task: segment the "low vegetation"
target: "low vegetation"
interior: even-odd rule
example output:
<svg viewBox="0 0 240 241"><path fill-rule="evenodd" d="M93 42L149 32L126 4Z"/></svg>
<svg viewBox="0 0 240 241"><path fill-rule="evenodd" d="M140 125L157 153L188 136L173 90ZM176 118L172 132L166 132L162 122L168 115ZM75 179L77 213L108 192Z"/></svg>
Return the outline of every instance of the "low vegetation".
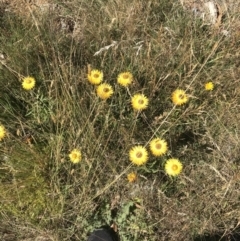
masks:
<svg viewBox="0 0 240 241"><path fill-rule="evenodd" d="M44 12L28 6L26 14L13 12L3 3L0 10L0 154L0 240L55 240L85 240L94 228L107 224L116 223L122 241L147 240L201 240L204 235L227 238L237 234L240 214L239 208L240 152L239 107L240 103L239 32L233 23L239 22L239 14L225 11L219 28L214 27L184 8L177 0L127 1L123 0L107 1L72 0L55 2L49 10ZM119 79L121 73L127 73L129 80ZM93 70L101 78L100 82L91 75ZM158 152L157 142L163 148Z"/></svg>

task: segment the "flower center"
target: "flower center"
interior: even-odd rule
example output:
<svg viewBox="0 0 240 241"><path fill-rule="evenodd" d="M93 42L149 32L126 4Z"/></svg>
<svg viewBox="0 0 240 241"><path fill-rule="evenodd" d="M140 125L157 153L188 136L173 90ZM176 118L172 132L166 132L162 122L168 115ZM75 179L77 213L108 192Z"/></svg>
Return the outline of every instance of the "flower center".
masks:
<svg viewBox="0 0 240 241"><path fill-rule="evenodd" d="M157 148L155 149L161 149L162 147L163 146L159 143L156 143L155 147Z"/></svg>
<svg viewBox="0 0 240 241"><path fill-rule="evenodd" d="M105 87L103 90L103 92L107 93L111 90L109 88Z"/></svg>
<svg viewBox="0 0 240 241"><path fill-rule="evenodd" d="M143 105L144 104L144 100L140 99L138 100L138 104Z"/></svg>
<svg viewBox="0 0 240 241"><path fill-rule="evenodd" d="M143 156L142 152L137 152L136 155L137 158L141 158Z"/></svg>
<svg viewBox="0 0 240 241"><path fill-rule="evenodd" d="M172 166L172 170L174 171L178 170L178 166L175 164L173 165Z"/></svg>
<svg viewBox="0 0 240 241"><path fill-rule="evenodd" d="M77 158L77 154L75 153L72 154L72 159L76 159Z"/></svg>
<svg viewBox="0 0 240 241"><path fill-rule="evenodd" d="M95 78L99 78L99 74L94 74L93 77Z"/></svg>
<svg viewBox="0 0 240 241"><path fill-rule="evenodd" d="M26 82L28 83L26 84L31 84L32 82L31 78L30 80L29 78Z"/></svg>
<svg viewBox="0 0 240 241"><path fill-rule="evenodd" d="M123 77L124 79L128 79L129 77L129 75L128 74L124 74Z"/></svg>

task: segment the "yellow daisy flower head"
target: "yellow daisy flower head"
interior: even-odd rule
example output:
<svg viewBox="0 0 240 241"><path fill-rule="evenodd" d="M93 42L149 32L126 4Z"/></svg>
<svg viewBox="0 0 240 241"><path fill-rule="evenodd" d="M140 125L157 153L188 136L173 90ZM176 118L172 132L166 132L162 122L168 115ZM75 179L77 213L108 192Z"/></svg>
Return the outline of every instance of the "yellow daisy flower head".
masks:
<svg viewBox="0 0 240 241"><path fill-rule="evenodd" d="M135 182L137 179L137 174L133 172L132 172L128 174L127 177L128 180L131 184L131 182Z"/></svg>
<svg viewBox="0 0 240 241"><path fill-rule="evenodd" d="M6 135L6 131L4 126L2 125L0 125L0 142Z"/></svg>
<svg viewBox="0 0 240 241"><path fill-rule="evenodd" d="M147 97L143 94L136 94L132 97L131 101L133 109L138 110L142 110L147 108L149 101Z"/></svg>
<svg viewBox="0 0 240 241"><path fill-rule="evenodd" d="M121 85L125 87L126 87L132 83L133 79L133 75L129 72L124 72L122 73L121 73L118 75L117 82Z"/></svg>
<svg viewBox="0 0 240 241"><path fill-rule="evenodd" d="M212 91L214 89L214 85L213 82L209 82L205 83L205 90L210 91Z"/></svg>
<svg viewBox="0 0 240 241"><path fill-rule="evenodd" d="M164 155L167 151L168 149L167 142L165 140L158 138L153 139L150 143L150 149L153 155L156 156L160 156Z"/></svg>
<svg viewBox="0 0 240 241"><path fill-rule="evenodd" d="M34 78L32 77L25 77L24 79L23 77L22 85L23 89L28 90L32 90L30 89L34 88L36 82Z"/></svg>
<svg viewBox="0 0 240 241"><path fill-rule="evenodd" d="M82 157L81 151L77 149L73 149L69 155L69 157L71 161L71 162L76 163L80 162Z"/></svg>
<svg viewBox="0 0 240 241"><path fill-rule="evenodd" d="M188 101L188 97L184 90L180 89L175 90L172 94L172 100L175 105L180 105L184 104Z"/></svg>
<svg viewBox="0 0 240 241"><path fill-rule="evenodd" d="M93 70L92 70L88 73L87 77L90 83L96 85L100 84L102 82L103 78L103 72L95 69Z"/></svg>
<svg viewBox="0 0 240 241"><path fill-rule="evenodd" d="M167 174L171 176L175 176L179 175L182 171L183 166L181 162L177 159L173 159L175 158L167 160L166 164L165 165L165 170Z"/></svg>
<svg viewBox="0 0 240 241"><path fill-rule="evenodd" d="M139 146L134 146L129 152L129 157L131 162L139 166L145 164L147 162L148 158L148 153L145 147L138 145Z"/></svg>
<svg viewBox="0 0 240 241"><path fill-rule="evenodd" d="M111 97L114 92L112 86L108 84L104 83L102 84L100 84L97 88L97 94L101 99L105 100Z"/></svg>

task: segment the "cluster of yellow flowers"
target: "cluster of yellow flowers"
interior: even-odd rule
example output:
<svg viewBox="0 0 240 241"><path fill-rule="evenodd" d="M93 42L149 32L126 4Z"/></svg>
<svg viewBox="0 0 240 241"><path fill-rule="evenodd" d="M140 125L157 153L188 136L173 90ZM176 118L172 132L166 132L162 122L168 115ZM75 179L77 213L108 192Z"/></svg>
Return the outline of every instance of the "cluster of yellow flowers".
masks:
<svg viewBox="0 0 240 241"><path fill-rule="evenodd" d="M105 100L109 98L113 95L114 91L112 86L109 84L105 83L101 83L103 80L103 72L99 70L95 69L94 70L90 70L87 76L88 79L90 83L94 85L98 85L96 90L97 94L101 99ZM144 94L136 94L132 97L131 101L133 109L138 110L138 111L146 109L148 105L149 100L148 99ZM128 72L123 72L118 75L117 79L117 83L123 86L124 87L128 87L133 81L133 77L132 73Z"/></svg>
<svg viewBox="0 0 240 241"><path fill-rule="evenodd" d="M113 95L114 91L112 86L111 85L106 83L102 83L103 79L103 72L99 70L95 69L91 70L89 70L87 77L90 83L94 85L98 85L96 89L97 94L99 98L105 100L109 98ZM132 105L134 109L141 110L146 108L148 103L148 99L143 95L138 94L138 95L133 96L132 101ZM125 87L129 86L133 81L133 75L129 72L123 72L118 75L117 79L117 83Z"/></svg>
<svg viewBox="0 0 240 241"><path fill-rule="evenodd" d="M103 78L103 72L99 70L95 69L93 70L89 70L87 77L90 83L94 85L98 85L102 82ZM132 83L133 79L133 75L129 72L123 72L118 75L117 82L121 85L125 87L126 87Z"/></svg>
<svg viewBox="0 0 240 241"><path fill-rule="evenodd" d="M90 83L94 85L98 85L97 89L96 90L97 94L101 99L105 100L109 98L113 95L114 91L112 86L111 85L106 83L102 83L103 79L103 72L99 70L95 69L91 70L89 70L87 77ZM139 111L143 110L147 108L149 103L149 99L143 94L136 94L131 97L131 102L133 109ZM173 103L176 105L182 105L188 102L189 98L185 91L181 89L176 89L172 94L171 98ZM132 73L128 72L123 72L118 75L117 79L117 83L125 87L129 86L133 81L133 77ZM205 84L205 89L207 90L211 90L215 87L214 86L212 82L209 82Z"/></svg>
<svg viewBox="0 0 240 241"><path fill-rule="evenodd" d="M114 92L113 88L110 84L106 83L102 83L103 79L103 72L97 69L93 69L88 71L87 78L92 85L98 85L96 91L97 95L102 99L105 100L111 97ZM145 147L139 145L132 148L129 153L129 157L132 162L137 165L142 165L146 163L148 159L148 153ZM164 139L156 138L150 142L150 150L153 155L158 157L163 155L167 152L168 148L167 143ZM149 103L149 99L143 94L136 94L131 97L131 102L133 109L139 111L143 110L147 108ZM169 159L165 165L165 170L168 175L177 176L182 170L182 166L181 162L177 159ZM188 102L189 97L184 90L180 89L176 89L172 94L171 98L172 102L176 105L182 105ZM117 83L124 87L128 87L133 81L133 77L132 73L128 72L123 72L118 75L117 79ZM35 78L29 76L22 79L22 87L26 90L30 90L34 88L36 83ZM70 160L74 163L77 163L81 161L82 155L81 151L78 149L73 149L69 155ZM0 124L0 142L6 135L6 131L4 126ZM209 91L213 90L214 86L213 82L206 82L205 85L205 90ZM135 181L137 177L136 173L130 173L128 176L129 183Z"/></svg>
<svg viewBox="0 0 240 241"><path fill-rule="evenodd" d="M97 94L101 99L105 100L111 97L114 92L112 86L110 84L104 83L101 84L101 83L103 79L103 72L98 70L92 70L88 73L87 77L90 83L94 85L98 85L97 89L96 90Z"/></svg>
<svg viewBox="0 0 240 241"><path fill-rule="evenodd" d="M89 82L95 85L99 85L97 88L97 94L100 98L105 100L106 99L110 98L114 92L112 86L106 83L101 83L103 79L103 72L95 69L96 70L91 70L88 74L87 79L88 77ZM137 94L133 96L131 101L132 103L133 108L137 110L141 110L146 109L149 101L147 97L142 94ZM180 105L184 104L188 101L188 97L185 92L184 90L178 89L172 93L172 100L175 105ZM129 72L123 72L118 75L117 79L117 83L118 83L123 86L126 87L132 83L133 79L133 75ZM22 87L26 90L30 90L34 88L36 83L35 78L29 76L22 79ZM209 82L205 83L205 90L213 90L214 86L213 82Z"/></svg>
<svg viewBox="0 0 240 241"><path fill-rule="evenodd" d="M103 72L99 70L95 69L93 70L89 69L87 77L90 83L94 85L98 85L96 90L97 94L101 99L105 100L109 98L113 95L114 91L111 85L106 83L102 83L103 79ZM148 159L148 154L147 149L143 146L138 145L132 148L129 153L129 159L135 164L140 166L146 163ZM158 157L163 155L167 152L168 148L167 143L164 139L156 138L150 142L150 150L153 155ZM149 103L149 99L143 94L134 94L131 99L131 104L134 110L141 111L147 108ZM177 159L172 158L167 161L165 165L165 170L168 175L175 176L181 173L183 167L181 162ZM183 89L177 89L172 92L171 99L174 105L179 106L184 104L188 102L189 97ZM132 73L128 72L123 72L118 75L117 79L117 83L127 88L133 81L133 77ZM136 180L136 173L129 173L127 177L130 183ZM205 90L213 90L214 86L213 82L209 82L205 84Z"/></svg>
<svg viewBox="0 0 240 241"><path fill-rule="evenodd" d="M145 164L148 160L148 152L145 146L138 145L133 147L132 148L129 152L129 158L131 162L139 166ZM164 139L156 138L152 140L149 143L151 154L158 157L164 155L168 151L168 147L167 143ZM175 176L181 173L183 167L181 162L177 159L173 158L168 160L167 161L165 165L165 170L168 175Z"/></svg>

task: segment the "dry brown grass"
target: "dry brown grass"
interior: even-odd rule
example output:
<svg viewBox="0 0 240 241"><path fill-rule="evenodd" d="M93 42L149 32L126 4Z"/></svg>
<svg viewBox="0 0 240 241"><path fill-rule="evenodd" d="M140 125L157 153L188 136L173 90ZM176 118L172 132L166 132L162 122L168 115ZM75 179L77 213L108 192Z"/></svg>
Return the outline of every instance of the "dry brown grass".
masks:
<svg viewBox="0 0 240 241"><path fill-rule="evenodd" d="M109 222L113 219L118 223L121 241L146 240L196 240L206 234L227 237L239 231L239 181L240 177L239 160L239 72L239 32L235 31L240 14L229 9L224 13L220 27L216 30L184 10L179 2L175 1L103 1L73 1L50 2L57 5L57 11L50 10L38 16L36 2L27 3L15 1L3 7L0 26L3 34L0 40L0 52L6 56L0 67L0 83L1 87L0 104L2 111L0 122L8 128L9 136L1 145L0 193L2 202L0 209L0 240L42 240L85 240L87 235L93 228ZM128 151L135 144L145 145L155 136L164 136L169 144L169 152L166 157L158 159L152 157L144 168L137 168L129 164ZM115 94L108 102L102 102L96 98L95 90L86 80L87 63L104 71L106 81L114 86ZM133 114L128 95L143 91L150 99L149 109L138 115ZM168 157L178 157L183 163L185 171L175 180L164 174L164 163ZM189 104L179 108L173 108L170 98L172 91L177 88L185 88L190 96ZM37 87L30 95L19 89L19 75L34 75L37 80ZM126 91L115 84L117 74L128 69L134 74L134 84ZM80 147L83 153L83 162L75 166L69 163L68 154L73 147ZM127 183L126 175L131 171L139 172L137 183ZM203 87L205 82L212 80L216 86L212 92L206 92ZM117 44L95 56L100 49L113 43ZM29 134L31 138L30 143L25 140Z"/></svg>

